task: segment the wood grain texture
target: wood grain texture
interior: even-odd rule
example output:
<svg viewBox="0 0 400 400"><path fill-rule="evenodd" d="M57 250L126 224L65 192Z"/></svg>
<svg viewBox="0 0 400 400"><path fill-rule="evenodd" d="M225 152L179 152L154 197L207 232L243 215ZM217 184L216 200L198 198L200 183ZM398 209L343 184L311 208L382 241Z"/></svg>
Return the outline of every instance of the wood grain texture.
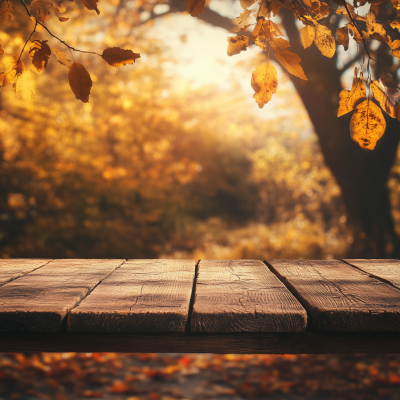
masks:
<svg viewBox="0 0 400 400"><path fill-rule="evenodd" d="M1 286L11 281L27 274L43 266L52 260L48 259L0 259L0 286Z"/></svg>
<svg viewBox="0 0 400 400"><path fill-rule="evenodd" d="M200 260L191 323L191 332L301 332L306 329L307 321L307 315L305 310L295 298L278 279L261 261L249 260Z"/></svg>
<svg viewBox="0 0 400 400"><path fill-rule="evenodd" d="M46 333L0 333L0 352L124 352L135 353L139 352L148 353L206 353L229 354L342 354L375 353L400 354L400 334L394 333L335 333L320 334L314 333L257 333L205 334L183 333L162 334L96 333L72 333L68 332Z"/></svg>
<svg viewBox="0 0 400 400"><path fill-rule="evenodd" d="M367 273L373 277L383 280L399 288L400 288L400 261L391 259L374 259L376 260L368 259L346 259L342 261L354 266Z"/></svg>
<svg viewBox="0 0 400 400"><path fill-rule="evenodd" d="M48 264L24 276L5 285L0 288L0 331L27 330L45 332L54 332L60 329L64 317L74 307L103 279L116 269L125 260L54 260Z"/></svg>
<svg viewBox="0 0 400 400"><path fill-rule="evenodd" d="M321 332L355 332L400 331L400 291L387 284L376 279L343 262L335 260L324 260L320 261L306 260L268 260L267 263L270 267L296 296L307 310L309 318L309 324L312 329Z"/></svg>
<svg viewBox="0 0 400 400"><path fill-rule="evenodd" d="M77 307L68 315L68 331L77 332L183 332L186 326L189 312L189 307L195 273L195 262L190 260L130 260L106 279Z"/></svg>

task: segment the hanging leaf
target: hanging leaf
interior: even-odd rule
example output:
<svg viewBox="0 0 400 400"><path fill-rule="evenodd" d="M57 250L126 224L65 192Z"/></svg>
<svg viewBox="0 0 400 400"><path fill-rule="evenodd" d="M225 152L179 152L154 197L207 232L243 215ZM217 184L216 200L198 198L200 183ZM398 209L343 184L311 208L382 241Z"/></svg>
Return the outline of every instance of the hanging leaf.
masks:
<svg viewBox="0 0 400 400"><path fill-rule="evenodd" d="M300 64L301 58L296 54L286 49L291 46L288 41L284 39L280 38L275 39L271 40L271 48L276 58L289 73L302 79L307 80L303 70Z"/></svg>
<svg viewBox="0 0 400 400"><path fill-rule="evenodd" d="M56 57L58 62L63 65L69 68L71 68L72 63L71 60L67 59L67 58L64 52L58 49L53 47L51 49L53 53Z"/></svg>
<svg viewBox="0 0 400 400"><path fill-rule="evenodd" d="M242 51L246 51L249 43L249 38L245 36L238 36L234 37L227 37L228 45L228 47L227 52L228 56L232 56L236 54L238 54Z"/></svg>
<svg viewBox="0 0 400 400"><path fill-rule="evenodd" d="M363 148L371 150L375 148L377 141L381 138L385 131L386 127L386 122L380 108L371 100L366 99L356 107L350 123L350 131L352 139L358 143Z"/></svg>
<svg viewBox="0 0 400 400"><path fill-rule="evenodd" d="M7 86L10 83L14 84L23 73L25 70L25 66L22 61L18 61L16 57L12 56L8 56L5 60L1 65L0 70L3 72L0 72L0 86L3 87Z"/></svg>
<svg viewBox="0 0 400 400"><path fill-rule="evenodd" d="M336 31L338 43L338 45L342 45L344 46L344 50L347 51L348 50L349 42L349 31L347 27L348 26L345 26L341 28L337 28Z"/></svg>
<svg viewBox="0 0 400 400"><path fill-rule="evenodd" d="M32 59L32 64L34 65L38 72L40 72L46 68L48 63L49 58L51 54L51 50L46 41L35 40L31 45L29 53Z"/></svg>
<svg viewBox="0 0 400 400"><path fill-rule="evenodd" d="M302 45L305 49L309 47L313 42L315 38L315 27L310 25L305 26L307 27L302 28L300 32Z"/></svg>
<svg viewBox="0 0 400 400"><path fill-rule="evenodd" d="M362 73L359 79L357 76L357 70L355 70L355 75L353 79L352 87L350 91L346 90L342 90L339 95L340 99L339 105L340 104L337 116L339 117L347 113L352 111L356 106L364 100L366 95L366 91Z"/></svg>
<svg viewBox="0 0 400 400"><path fill-rule="evenodd" d="M92 85L92 81L90 76L88 72L82 64L76 63L72 63L68 76L70 86L77 99L78 99L85 103L89 101L89 97Z"/></svg>
<svg viewBox="0 0 400 400"><path fill-rule="evenodd" d="M250 15L252 10L246 9L236 18L238 24L240 24L246 20Z"/></svg>
<svg viewBox="0 0 400 400"><path fill-rule="evenodd" d="M1 47L1 44L0 46L0 56L4 55L4 51Z"/></svg>
<svg viewBox="0 0 400 400"><path fill-rule="evenodd" d="M187 10L191 16L195 17L200 14L204 12L206 0L186 0L186 6Z"/></svg>
<svg viewBox="0 0 400 400"><path fill-rule="evenodd" d="M97 6L97 4L99 0L81 0L84 6L90 11L95 10L98 15L100 14L100 12Z"/></svg>
<svg viewBox="0 0 400 400"><path fill-rule="evenodd" d="M353 23L352 24L351 22L346 25L348 28L350 32L350 33L353 37L357 44L358 43L363 43L363 38L360 34L356 27L355 27Z"/></svg>
<svg viewBox="0 0 400 400"><path fill-rule="evenodd" d="M269 62L256 68L256 69L252 74L251 85L255 92L256 92L253 97L261 108L271 100L272 95L276 92L278 85L278 80L276 68Z"/></svg>
<svg viewBox="0 0 400 400"><path fill-rule="evenodd" d="M103 51L102 58L110 65L114 67L121 67L128 64L133 64L138 57L139 59L141 54L135 53L131 50L126 50L116 47L112 48L108 48Z"/></svg>
<svg viewBox="0 0 400 400"><path fill-rule="evenodd" d="M244 31L248 29L251 25L252 24L249 24L245 25L242 27L237 28L239 29L233 30L238 33L239 33Z"/></svg>
<svg viewBox="0 0 400 400"><path fill-rule="evenodd" d="M258 37L260 35L261 29L263 25L264 20L263 18L259 18L252 33L252 38L254 42Z"/></svg>
<svg viewBox="0 0 400 400"><path fill-rule="evenodd" d="M318 24L316 28L316 32L314 41L318 49L320 50L321 54L329 58L332 58L336 51L336 46L335 39L330 29L323 25Z"/></svg>
<svg viewBox="0 0 400 400"><path fill-rule="evenodd" d="M393 118L400 119L400 91L399 87L388 87L380 79L372 82L371 87L375 98L378 102L384 111Z"/></svg>
<svg viewBox="0 0 400 400"><path fill-rule="evenodd" d="M8 0L3 0L0 4L0 25L4 23L9 20L14 9L14 8L10 3Z"/></svg>
<svg viewBox="0 0 400 400"><path fill-rule="evenodd" d="M390 22L390 26L394 29L397 29L400 33L400 21L396 19L397 20L394 20Z"/></svg>

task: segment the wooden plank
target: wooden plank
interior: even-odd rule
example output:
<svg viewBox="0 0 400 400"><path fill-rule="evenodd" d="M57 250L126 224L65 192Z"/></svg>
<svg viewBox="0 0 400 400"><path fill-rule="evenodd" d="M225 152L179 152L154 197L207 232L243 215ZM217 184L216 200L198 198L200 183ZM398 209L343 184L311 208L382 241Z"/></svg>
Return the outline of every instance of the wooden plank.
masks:
<svg viewBox="0 0 400 400"><path fill-rule="evenodd" d="M125 260L54 260L43 267L5 285L0 288L0 331L21 330L27 330L45 332L54 332L60 329L64 317L74 307L103 279L115 270Z"/></svg>
<svg viewBox="0 0 400 400"><path fill-rule="evenodd" d="M336 260L315 261L311 260L268 260L267 264L296 296L307 310L310 325L314 330L322 332L340 332L352 331L363 332L386 331L400 331L400 291L370 276L343 262Z"/></svg>
<svg viewBox="0 0 400 400"><path fill-rule="evenodd" d="M400 354L400 334L396 333L327 333L323 334L315 333L237 333L220 334L216 333L205 334L183 333L158 334L112 333L78 333L62 332L52 333L19 332L15 333L0 333L0 352L108 352L149 353L206 353L229 354L344 354L377 353Z"/></svg>
<svg viewBox="0 0 400 400"><path fill-rule="evenodd" d="M194 306L191 321L191 331L196 332L301 332L306 329L307 319L307 313L300 304L279 280L268 269L261 261L249 260L200 260L195 293Z"/></svg>
<svg viewBox="0 0 400 400"><path fill-rule="evenodd" d="M27 274L43 266L52 260L48 259L0 259L0 286L1 286L11 281Z"/></svg>
<svg viewBox="0 0 400 400"><path fill-rule="evenodd" d="M367 259L346 259L342 260L349 264L356 267L374 277L387 282L400 289L400 261L391 259L377 259L373 260Z"/></svg>
<svg viewBox="0 0 400 400"><path fill-rule="evenodd" d="M129 260L113 274L106 279L77 307L68 315L68 330L78 332L184 332L189 314L189 307L195 273L195 262L190 260Z"/></svg>

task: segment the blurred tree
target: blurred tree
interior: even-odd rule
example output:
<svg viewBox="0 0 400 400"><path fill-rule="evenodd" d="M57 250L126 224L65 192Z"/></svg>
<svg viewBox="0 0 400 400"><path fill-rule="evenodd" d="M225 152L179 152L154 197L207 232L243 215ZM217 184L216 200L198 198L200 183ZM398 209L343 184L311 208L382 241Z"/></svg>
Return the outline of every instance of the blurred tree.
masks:
<svg viewBox="0 0 400 400"><path fill-rule="evenodd" d="M349 230L353 232L354 240L348 257L375 258L397 257L400 253L400 242L394 228L388 187L387 186L390 172L396 157L399 140L400 124L398 120L386 117L387 128L386 133L381 139L373 152L361 149L351 139L349 133L350 115L337 118L339 94L342 89L342 78L346 71L353 68L360 56L356 54L344 63L342 67L338 67L339 55L337 51L331 60L323 56L315 45L304 50L300 40L299 29L292 12L283 8L279 14L282 19L282 24L288 36L293 51L301 57L303 67L308 78L308 83L292 75L289 75L301 98L313 124L327 165L331 170L341 189L348 216L347 222ZM379 43L377 48L370 52L374 58L379 60L383 67L376 66L375 73L378 78L384 76L384 69L396 76L398 66L388 47ZM238 27L229 19L206 6L206 11L197 17L206 22L232 32ZM396 13L388 2L380 5L379 19L384 22L392 18ZM170 8L169 12L184 12L185 4L178 0L169 0ZM339 18L337 18L332 28L338 27ZM153 19L159 15L152 15Z"/></svg>

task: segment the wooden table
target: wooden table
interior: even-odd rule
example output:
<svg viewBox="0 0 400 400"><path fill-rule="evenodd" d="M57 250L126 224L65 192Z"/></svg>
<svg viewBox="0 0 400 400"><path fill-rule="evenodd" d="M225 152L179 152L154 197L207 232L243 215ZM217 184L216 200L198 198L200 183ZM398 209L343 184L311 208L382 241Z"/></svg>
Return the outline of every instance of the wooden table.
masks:
<svg viewBox="0 0 400 400"><path fill-rule="evenodd" d="M0 264L0 352L48 351L179 352L302 354L379 352L384 353L400 353L400 260L268 260L264 262L253 260L202 260L197 263L191 260L76 260L1 259Z"/></svg>

